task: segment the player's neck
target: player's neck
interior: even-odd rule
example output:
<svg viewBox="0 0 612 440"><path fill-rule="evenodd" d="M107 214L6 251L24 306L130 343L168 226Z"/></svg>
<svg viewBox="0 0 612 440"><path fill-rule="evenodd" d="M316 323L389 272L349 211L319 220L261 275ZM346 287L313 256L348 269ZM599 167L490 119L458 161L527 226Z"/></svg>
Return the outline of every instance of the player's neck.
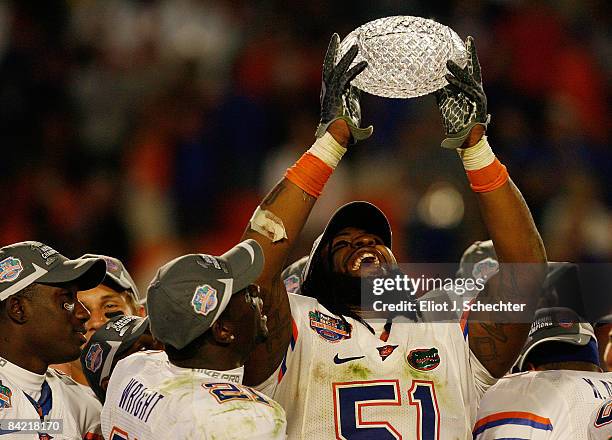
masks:
<svg viewBox="0 0 612 440"><path fill-rule="evenodd" d="M183 359L170 359L170 363L182 368L201 369L205 369L221 371L231 370L243 366L244 362L241 355L232 350L227 347L220 347L207 344L201 347L201 351L194 357Z"/></svg>
<svg viewBox="0 0 612 440"><path fill-rule="evenodd" d="M4 358L10 362L24 369L37 374L43 374L47 371L49 364L45 362L41 359L27 347L14 345L10 343L7 337L4 337L0 345L0 357ZM17 338L14 337L10 339L16 340Z"/></svg>
<svg viewBox="0 0 612 440"><path fill-rule="evenodd" d="M595 364L588 362L572 361L570 362L563 362L544 364L540 366L536 369L537 371L558 370L587 371L588 372L602 372L601 368Z"/></svg>

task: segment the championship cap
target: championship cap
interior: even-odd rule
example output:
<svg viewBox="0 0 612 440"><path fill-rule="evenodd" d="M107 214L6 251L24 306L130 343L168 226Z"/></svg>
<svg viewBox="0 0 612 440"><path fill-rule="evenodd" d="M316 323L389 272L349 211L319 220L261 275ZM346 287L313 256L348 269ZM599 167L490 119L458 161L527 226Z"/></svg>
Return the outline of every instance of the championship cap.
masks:
<svg viewBox="0 0 612 440"><path fill-rule="evenodd" d="M376 235L381 238L385 246L391 249L392 243L392 231L388 220L384 213L377 207L373 204L365 201L354 201L341 206L331 217L323 232L315 241L307 263L304 269L304 273L303 280L307 279L312 271L312 263L316 256L320 254L322 246L331 238L344 228L349 227L359 228Z"/></svg>
<svg viewBox="0 0 612 440"><path fill-rule="evenodd" d="M525 362L534 348L542 344L550 342L562 342L579 346L585 346L591 342L591 340L596 341L595 335L591 324L584 322L576 312L571 309L563 307L551 307L537 310L526 342L515 364L519 371L523 371Z"/></svg>
<svg viewBox="0 0 612 440"><path fill-rule="evenodd" d="M149 319L136 316L120 316L111 319L96 331L81 352L80 361L88 383L100 401L104 404L106 392L101 385L103 379L111 375L112 370L122 354L130 348L133 344L149 327Z"/></svg>
<svg viewBox="0 0 612 440"><path fill-rule="evenodd" d="M220 256L214 256L203 254L190 254L174 259L160 268L149 286L147 296L147 306L152 335L161 342L180 350L208 330L226 308L232 295L252 284L260 275L264 265L264 256L261 247L255 240L247 239Z"/></svg>
<svg viewBox="0 0 612 440"><path fill-rule="evenodd" d="M26 241L13 244L0 248L0 302L36 282L41 283L58 284L72 282L76 283L78 290L88 290L98 285L104 277L105 269L104 261L98 258L80 258L71 260L62 255L52 248L39 242L31 241Z"/></svg>
<svg viewBox="0 0 612 440"><path fill-rule="evenodd" d="M118 292L128 291L137 304L141 304L143 300L140 297L139 291L135 283L123 264L119 259L105 255L89 254L85 254L80 258L100 258L104 260L106 264L106 274L104 279L101 284L105 285Z"/></svg>

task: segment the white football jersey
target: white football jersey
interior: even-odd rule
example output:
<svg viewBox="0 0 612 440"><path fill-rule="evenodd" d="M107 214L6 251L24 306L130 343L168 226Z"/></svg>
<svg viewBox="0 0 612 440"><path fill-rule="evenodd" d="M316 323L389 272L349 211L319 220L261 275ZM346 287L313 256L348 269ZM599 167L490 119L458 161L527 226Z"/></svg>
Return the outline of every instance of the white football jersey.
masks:
<svg viewBox="0 0 612 440"><path fill-rule="evenodd" d="M225 371L204 370L181 368L170 363L165 352L151 351L133 354L118 362L111 376L102 413L102 431L107 440L207 439L224 440L235 439L276 440L285 439L286 425L285 412L277 403L251 388L242 385L243 368Z"/></svg>
<svg viewBox="0 0 612 440"><path fill-rule="evenodd" d="M23 389L16 384L22 381L15 376L16 374L23 378L32 375L40 377L41 381L46 380L51 390L52 407L44 419L48 426L57 428L54 421L61 421L60 433L48 432L52 439L60 440L71 439L102 440L100 421L101 403L96 399L88 394L85 387L77 383L65 374L49 369L44 376L28 372L0 357L0 422L1 426L0 439L19 439L24 440L45 438L34 432L27 434L12 434L7 423L11 420L20 420L39 421L40 417L34 406L26 396ZM48 433L45 430L40 430L40 434ZM29 425L24 425L29 432Z"/></svg>
<svg viewBox="0 0 612 440"><path fill-rule="evenodd" d="M592 413L588 428L588 440L608 440L612 439L612 399L609 399L594 410Z"/></svg>
<svg viewBox="0 0 612 440"><path fill-rule="evenodd" d="M602 373L562 370L548 370L512 374L501 379L483 397L478 413L478 419L473 430L474 440L484 440L504 438L520 438L557 440L562 439L587 440L587 426L593 412L598 406L612 395L612 373Z"/></svg>
<svg viewBox="0 0 612 440"><path fill-rule="evenodd" d="M470 351L467 340L467 328L461 330L465 323L394 323L386 342L373 334L362 324L347 317L350 328L313 298L289 294L293 323L293 335L285 357L275 374L257 388L278 401L286 409L288 422L288 439L396 439L447 440L471 438L471 428L475 420L478 402L484 391L496 381Z"/></svg>

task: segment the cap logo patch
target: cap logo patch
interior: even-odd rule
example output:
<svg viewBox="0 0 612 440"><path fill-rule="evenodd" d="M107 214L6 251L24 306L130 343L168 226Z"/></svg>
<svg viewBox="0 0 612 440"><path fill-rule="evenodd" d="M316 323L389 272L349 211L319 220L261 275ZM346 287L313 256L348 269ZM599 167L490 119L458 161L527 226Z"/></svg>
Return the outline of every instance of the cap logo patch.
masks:
<svg viewBox="0 0 612 440"><path fill-rule="evenodd" d="M492 276L496 274L499 270L499 263L491 257L488 257L476 263L475 262L472 272L472 274L475 279L488 280Z"/></svg>
<svg viewBox="0 0 612 440"><path fill-rule="evenodd" d="M333 342L334 343L344 339L349 339L351 336L351 325L343 322L340 318L331 317L316 310L309 312L310 327L320 336L329 342Z"/></svg>
<svg viewBox="0 0 612 440"><path fill-rule="evenodd" d="M440 363L440 359L438 351L435 347L428 349L415 349L409 352L407 359L408 362L411 367L417 370L424 371L429 371L435 369Z"/></svg>
<svg viewBox="0 0 612 440"><path fill-rule="evenodd" d="M300 286L300 280L298 276L294 274L285 279L284 281L285 287L287 292L293 294L297 292L299 290Z"/></svg>
<svg viewBox="0 0 612 440"><path fill-rule="evenodd" d="M20 274L23 270L23 268L20 259L10 256L0 262L0 282L11 282L18 278Z"/></svg>
<svg viewBox="0 0 612 440"><path fill-rule="evenodd" d="M92 373L96 373L102 364L103 356L103 349L99 343L94 343L89 349L86 356L85 363L86 368L92 372Z"/></svg>
<svg viewBox="0 0 612 440"><path fill-rule="evenodd" d="M194 295L191 302L195 312L204 316L208 315L208 313L216 308L218 304L217 290L213 288L209 285L205 284L196 288Z"/></svg>
<svg viewBox="0 0 612 440"><path fill-rule="evenodd" d="M8 408L12 408L11 401L12 391L7 387L3 385L2 386L2 381L0 381L0 409Z"/></svg>

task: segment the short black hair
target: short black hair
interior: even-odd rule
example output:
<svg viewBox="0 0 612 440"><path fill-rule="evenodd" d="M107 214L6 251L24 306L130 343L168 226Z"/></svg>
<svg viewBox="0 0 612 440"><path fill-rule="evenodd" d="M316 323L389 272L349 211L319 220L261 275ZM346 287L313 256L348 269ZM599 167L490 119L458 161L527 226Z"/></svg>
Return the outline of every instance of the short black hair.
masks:
<svg viewBox="0 0 612 440"><path fill-rule="evenodd" d="M572 358L578 358L578 355L582 350L584 346L577 345L565 342L555 341L546 342L536 346L529 353L524 363L529 363L533 364L535 368L548 364L551 364L551 359L556 359L560 352Z"/></svg>

